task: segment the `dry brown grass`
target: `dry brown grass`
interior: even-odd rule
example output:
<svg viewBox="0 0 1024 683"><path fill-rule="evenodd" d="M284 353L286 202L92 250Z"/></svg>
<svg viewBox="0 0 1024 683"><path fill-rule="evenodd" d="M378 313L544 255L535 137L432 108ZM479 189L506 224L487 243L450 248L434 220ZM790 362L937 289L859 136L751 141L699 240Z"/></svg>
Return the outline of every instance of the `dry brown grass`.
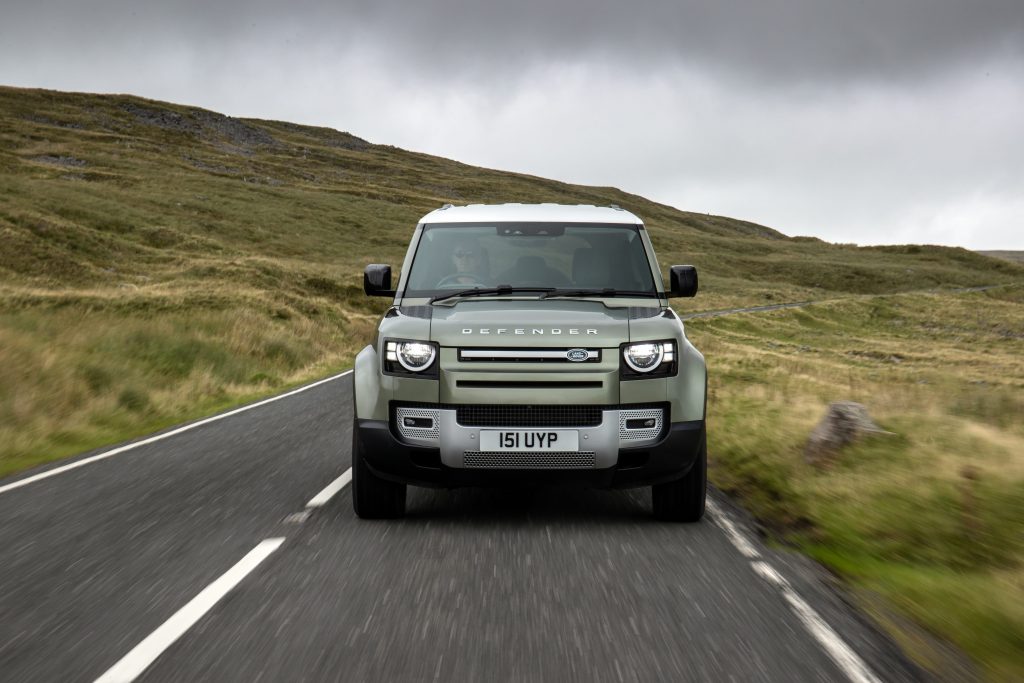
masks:
<svg viewBox="0 0 1024 683"><path fill-rule="evenodd" d="M343 298L322 297L295 302L257 289L179 287L158 283L134 289L82 291L22 290L6 297L7 310L0 312L0 386L17 389L0 393L0 474L145 432L299 383L350 365L354 352L372 338L379 314L348 309Z"/></svg>
<svg viewBox="0 0 1024 683"><path fill-rule="evenodd" d="M712 481L744 500L771 530L834 567L874 597L969 652L992 681L1024 676L1024 515L1024 343L1024 288L957 295L908 295L832 302L807 308L687 322L687 333L706 354L710 370L709 443ZM822 469L803 461L803 447L812 428L833 399L864 402L879 425L894 434L870 436ZM920 638L912 645L922 663L944 661Z"/></svg>

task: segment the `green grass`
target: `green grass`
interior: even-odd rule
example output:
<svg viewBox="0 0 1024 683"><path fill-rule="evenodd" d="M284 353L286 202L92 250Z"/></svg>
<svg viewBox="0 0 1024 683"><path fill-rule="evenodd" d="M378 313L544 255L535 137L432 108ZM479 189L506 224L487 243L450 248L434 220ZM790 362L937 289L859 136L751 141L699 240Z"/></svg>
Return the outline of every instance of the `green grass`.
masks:
<svg viewBox="0 0 1024 683"><path fill-rule="evenodd" d="M903 295L834 301L805 308L689 321L686 332L705 353L710 367L709 431L710 477L716 485L740 498L776 538L799 547L851 580L855 586L968 653L991 681L1024 676L1024 467L1024 287L965 294ZM832 400L856 400L866 405L880 426L893 434L868 436L822 467L805 463L802 451L812 427ZM942 659L927 642L906 643L917 658L941 676Z"/></svg>
<svg viewBox="0 0 1024 683"><path fill-rule="evenodd" d="M710 361L711 478L743 501L777 537L798 545L854 581L860 590L970 653L992 679L1021 677L1021 540L1024 358L1020 288L953 296L892 294L1024 282L1024 266L960 249L918 245L863 248L786 235L753 223L677 210L613 188L589 187L486 169L364 141L344 132L280 122L233 119L197 108L125 97L0 88L0 476L212 412L343 368L370 338L386 302L361 295L361 272L367 262L389 263L398 269L417 218L444 203L547 202L621 205L644 218L662 264L693 263L700 271L701 294L678 305L681 313L792 301L828 301L810 308L690 321L686 328ZM866 439L825 470L802 462L801 446L829 400L862 400L894 436Z"/></svg>
<svg viewBox="0 0 1024 683"><path fill-rule="evenodd" d="M321 313L313 318L296 315L284 317L270 307L260 313L251 309L229 310L186 304L181 309L156 311L121 307L84 309L74 305L42 310L37 306L0 314L0 345L4 361L0 366L0 386L17 388L0 393L0 443L4 443L0 475L193 418L352 364L353 352L374 326L377 316L342 314L323 303Z"/></svg>

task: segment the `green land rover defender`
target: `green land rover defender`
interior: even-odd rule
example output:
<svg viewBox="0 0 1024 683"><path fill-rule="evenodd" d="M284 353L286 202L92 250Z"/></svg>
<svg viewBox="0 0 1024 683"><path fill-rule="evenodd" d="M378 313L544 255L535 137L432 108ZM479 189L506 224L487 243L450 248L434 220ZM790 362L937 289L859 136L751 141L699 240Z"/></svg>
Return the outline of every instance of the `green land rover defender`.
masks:
<svg viewBox="0 0 1024 683"><path fill-rule="evenodd" d="M357 355L354 370L354 422L352 432L353 502L361 518L386 518L404 515L407 485L450 487L519 484L574 484L606 489L652 486L653 514L660 519L693 522L703 517L706 488L706 366L703 356L686 338L682 322L668 305L670 296L693 297L697 290L697 273L693 266L672 266L667 290L642 221L619 207L507 204L454 207L449 204L424 216L415 228L396 287L392 290L390 265L373 264L366 267L363 286L367 295L395 297L378 328L376 340Z"/></svg>

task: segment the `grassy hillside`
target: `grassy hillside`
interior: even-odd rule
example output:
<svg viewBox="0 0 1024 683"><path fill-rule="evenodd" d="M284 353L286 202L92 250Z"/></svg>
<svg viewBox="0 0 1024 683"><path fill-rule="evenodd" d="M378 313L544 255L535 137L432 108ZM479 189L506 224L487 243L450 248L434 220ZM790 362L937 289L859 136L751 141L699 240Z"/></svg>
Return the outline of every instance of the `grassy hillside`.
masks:
<svg viewBox="0 0 1024 683"><path fill-rule="evenodd" d="M369 260L399 261L416 218L441 204L508 201L619 204L645 218L663 261L699 263L706 294L697 301L706 309L773 298L819 298L830 292L876 292L1005 282L1024 270L962 249L917 246L864 248L827 244L813 238L788 238L766 227L722 217L683 212L610 188L581 187L529 176L492 171L365 141L346 133L278 122L234 119L203 110L127 97L96 96L0 88L2 202L4 238L11 240L0 261L5 283L52 289L136 285L146 289L171 281L178 286L249 283L256 287L305 296L312 291L306 280L313 271L344 287L357 284L362 265Z"/></svg>
<svg viewBox="0 0 1024 683"><path fill-rule="evenodd" d="M200 109L133 98L0 88L0 379L0 474L167 424L343 366L367 338L384 303L361 295L361 268L370 261L399 265L415 220L440 204L508 201L619 204L645 218L663 263L695 263L701 271L702 294L687 305L710 309L772 301L816 299L835 295L1002 283L1022 277L1023 268L960 249L920 246L863 248L785 236L766 227L722 217L683 212L614 189L575 186L535 177L492 171L366 141L338 131L279 122L235 119Z"/></svg>
<svg viewBox="0 0 1024 683"><path fill-rule="evenodd" d="M885 619L906 619L967 649L993 679L1023 675L1022 484L1024 477L1022 298L1016 287L954 295L892 294L1024 282L1024 266L960 249L916 245L862 248L781 234L767 227L723 217L685 212L610 188L587 187L485 169L365 141L345 132L278 122L234 119L200 109L134 98L0 88L0 475L143 433L345 367L370 336L387 301L362 296L361 271L369 261L399 265L416 219L444 203L527 202L618 204L644 217L663 265L693 262L700 270L701 294L677 305L681 312L807 300L828 301L810 308L690 321L687 330L709 358L712 479L741 497L776 536L798 544L855 581L865 601ZM801 447L812 424L832 399L861 399L894 436L869 439L829 469L810 468L801 460ZM940 673L945 665L923 638L906 643Z"/></svg>
<svg viewBox="0 0 1024 683"><path fill-rule="evenodd" d="M802 308L688 321L687 334L705 352L710 362L709 431L710 477L717 486L738 496L775 536L793 542L852 581L863 605L941 679L957 680L960 672L941 647L933 647L927 634L937 634L958 644L978 662L982 675L991 680L1024 679L1024 420L1024 286L961 294L904 295L844 299ZM864 439L823 467L806 463L803 450L811 430L835 399L863 402L881 428L891 433Z"/></svg>
<svg viewBox="0 0 1024 683"><path fill-rule="evenodd" d="M1017 263L1024 263L1024 251L993 250L991 251L979 251L978 253L989 257L998 258Z"/></svg>

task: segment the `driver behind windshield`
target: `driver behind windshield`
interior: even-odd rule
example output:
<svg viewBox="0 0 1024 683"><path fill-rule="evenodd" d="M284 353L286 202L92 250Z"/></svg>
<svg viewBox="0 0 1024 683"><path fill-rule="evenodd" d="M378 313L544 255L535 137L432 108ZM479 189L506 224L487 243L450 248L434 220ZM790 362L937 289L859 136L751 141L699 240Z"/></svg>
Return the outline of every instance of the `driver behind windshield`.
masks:
<svg viewBox="0 0 1024 683"><path fill-rule="evenodd" d="M454 284L477 285L484 284L487 277L485 260L478 241L474 238L461 238L455 244L451 256L451 260L453 271L438 282L438 286L445 286Z"/></svg>

